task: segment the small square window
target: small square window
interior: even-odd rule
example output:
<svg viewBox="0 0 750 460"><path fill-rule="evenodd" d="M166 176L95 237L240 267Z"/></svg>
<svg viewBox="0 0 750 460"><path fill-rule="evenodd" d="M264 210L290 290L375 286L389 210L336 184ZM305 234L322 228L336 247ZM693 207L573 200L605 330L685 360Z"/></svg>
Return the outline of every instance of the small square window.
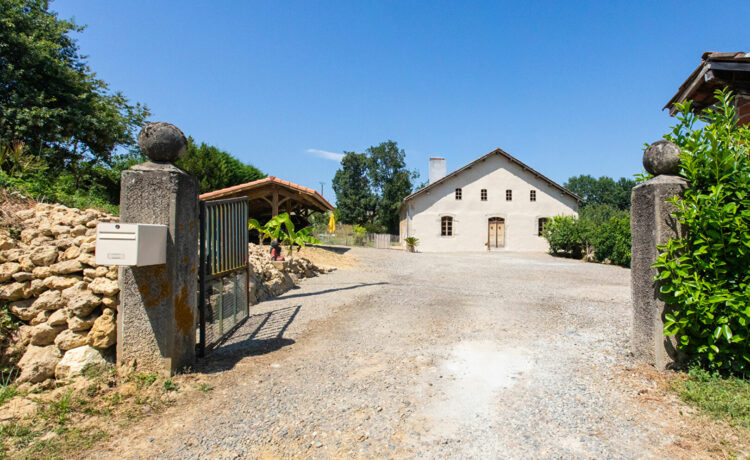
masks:
<svg viewBox="0 0 750 460"><path fill-rule="evenodd" d="M462 189L460 188L456 188L455 191L455 199L457 200L461 200L462 198Z"/></svg>
<svg viewBox="0 0 750 460"><path fill-rule="evenodd" d="M485 189L481 189L481 195L480 193L481 199L481 201L487 201L487 190Z"/></svg>
<svg viewBox="0 0 750 460"><path fill-rule="evenodd" d="M535 200L536 202L536 192L535 190L531 190L530 193L530 201L534 202Z"/></svg>
<svg viewBox="0 0 750 460"><path fill-rule="evenodd" d="M506 201L512 201L512 190L506 190Z"/></svg>

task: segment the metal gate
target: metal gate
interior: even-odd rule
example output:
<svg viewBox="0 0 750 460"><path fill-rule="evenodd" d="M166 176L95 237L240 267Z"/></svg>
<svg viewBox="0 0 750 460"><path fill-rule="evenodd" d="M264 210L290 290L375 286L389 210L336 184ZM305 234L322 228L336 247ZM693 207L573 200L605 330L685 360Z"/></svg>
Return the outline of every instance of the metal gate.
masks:
<svg viewBox="0 0 750 460"><path fill-rule="evenodd" d="M244 198L210 201L201 201L200 206L199 281L199 324L197 351L198 356L203 356L217 346L248 317L248 199Z"/></svg>

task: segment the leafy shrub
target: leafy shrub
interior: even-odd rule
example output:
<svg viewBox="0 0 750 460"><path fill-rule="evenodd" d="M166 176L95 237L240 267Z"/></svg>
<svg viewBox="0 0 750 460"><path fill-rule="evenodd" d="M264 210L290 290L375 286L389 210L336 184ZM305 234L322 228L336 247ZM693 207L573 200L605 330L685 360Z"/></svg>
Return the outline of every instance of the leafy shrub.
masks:
<svg viewBox="0 0 750 460"><path fill-rule="evenodd" d="M731 94L727 91L717 91L718 104L699 115L705 126L696 127L699 116L690 112L689 102L681 106L677 124L665 138L680 146L682 175L691 183L683 197L670 200L676 207L675 217L684 230L681 236L660 247L661 253L654 265L659 269L660 291L673 311L665 316L664 334L676 336L679 348L695 363L710 370L743 375L750 373L750 351L748 339L750 328L750 167L749 152L750 130L737 125Z"/></svg>
<svg viewBox="0 0 750 460"><path fill-rule="evenodd" d="M630 217L627 212L624 212L612 217L607 221L596 227L590 241L593 247L595 260L602 262L609 260L612 264L629 267L631 258L631 244Z"/></svg>
<svg viewBox="0 0 750 460"><path fill-rule="evenodd" d="M582 209L579 217L567 216L557 216L546 226L543 236L548 240L551 254L579 258L584 254L593 255L594 260L600 262L608 262L626 267L630 265L631 249L630 217L629 212L620 210L608 204L588 206Z"/></svg>
<svg viewBox="0 0 750 460"><path fill-rule="evenodd" d="M571 257L580 257L583 247L583 242L580 231L580 226L577 218L573 216L560 215L553 218L546 226L543 235L548 241L550 248L550 252L555 255L561 255Z"/></svg>

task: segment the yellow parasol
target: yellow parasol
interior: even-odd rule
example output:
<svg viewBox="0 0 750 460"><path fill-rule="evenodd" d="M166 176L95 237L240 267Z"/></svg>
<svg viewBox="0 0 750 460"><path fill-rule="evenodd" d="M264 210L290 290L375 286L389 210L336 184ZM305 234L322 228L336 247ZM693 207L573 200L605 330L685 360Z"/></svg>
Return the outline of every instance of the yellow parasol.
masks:
<svg viewBox="0 0 750 460"><path fill-rule="evenodd" d="M331 213L330 218L328 225L328 229L329 233L333 234L335 231L335 220L334 215L335 214Z"/></svg>

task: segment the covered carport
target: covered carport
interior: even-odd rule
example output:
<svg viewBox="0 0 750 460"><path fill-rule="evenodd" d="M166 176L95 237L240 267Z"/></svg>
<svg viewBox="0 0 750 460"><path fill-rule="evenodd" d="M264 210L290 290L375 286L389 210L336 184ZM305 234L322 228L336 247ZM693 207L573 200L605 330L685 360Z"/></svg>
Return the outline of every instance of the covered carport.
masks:
<svg viewBox="0 0 750 460"><path fill-rule="evenodd" d="M200 200L207 201L243 197L247 197L249 201L249 216L257 220L262 224L280 213L288 213L297 228L301 228L309 225L309 216L314 212L325 212L335 210L334 206L315 190L288 181L282 180L274 176L270 176L259 180L210 192L200 195Z"/></svg>

